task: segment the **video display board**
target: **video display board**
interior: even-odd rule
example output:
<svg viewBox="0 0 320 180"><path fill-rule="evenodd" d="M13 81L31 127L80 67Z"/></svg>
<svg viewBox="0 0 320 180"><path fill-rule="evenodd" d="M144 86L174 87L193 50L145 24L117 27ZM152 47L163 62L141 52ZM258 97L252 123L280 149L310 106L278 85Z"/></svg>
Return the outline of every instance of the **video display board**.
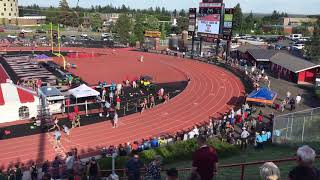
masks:
<svg viewBox="0 0 320 180"><path fill-rule="evenodd" d="M220 30L221 14L222 7L221 6L213 7L206 7L204 3L200 3L199 13L198 24L197 22L198 28L198 33L215 34L220 34ZM215 4L218 5L219 5L219 3Z"/></svg>
<svg viewBox="0 0 320 180"><path fill-rule="evenodd" d="M227 40L231 40L232 36L233 19L234 13L234 9L232 8L226 8L224 14L224 19L223 30L222 35L223 33L223 39Z"/></svg>

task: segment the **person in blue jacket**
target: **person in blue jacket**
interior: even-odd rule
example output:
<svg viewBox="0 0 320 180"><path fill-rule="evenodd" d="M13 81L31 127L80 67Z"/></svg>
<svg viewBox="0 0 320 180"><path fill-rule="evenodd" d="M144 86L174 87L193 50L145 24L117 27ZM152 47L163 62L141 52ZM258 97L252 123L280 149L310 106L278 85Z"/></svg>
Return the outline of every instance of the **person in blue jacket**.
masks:
<svg viewBox="0 0 320 180"><path fill-rule="evenodd" d="M256 149L258 150L263 149L263 142L262 137L259 132L256 132L256 139L255 137L256 145Z"/></svg>

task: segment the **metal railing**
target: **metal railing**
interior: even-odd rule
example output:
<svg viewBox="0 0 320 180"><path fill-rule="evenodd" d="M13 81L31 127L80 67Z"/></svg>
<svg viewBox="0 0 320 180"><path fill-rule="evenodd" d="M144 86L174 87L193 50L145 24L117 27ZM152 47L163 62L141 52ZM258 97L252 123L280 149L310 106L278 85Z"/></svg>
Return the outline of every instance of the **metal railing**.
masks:
<svg viewBox="0 0 320 180"><path fill-rule="evenodd" d="M276 164L280 170L281 172L281 177L286 177L291 169L295 166L296 157L291 157L289 158L270 160L266 160L251 162L240 163L221 165L218 166L218 173L215 179L218 180L226 179L227 180L234 180L255 179L259 179L259 166L267 162L272 162ZM179 177L179 179L187 179L191 176L192 168L179 168L181 169L177 169ZM116 174L121 178L119 179L127 179L126 173L126 169L115 169ZM101 174L104 176L109 176L112 172L112 170L101 170ZM162 179L165 179L167 169L162 169L161 172ZM141 175L145 174L145 169L141 169ZM320 156L316 156L316 159L319 160ZM318 161L315 165L319 165Z"/></svg>

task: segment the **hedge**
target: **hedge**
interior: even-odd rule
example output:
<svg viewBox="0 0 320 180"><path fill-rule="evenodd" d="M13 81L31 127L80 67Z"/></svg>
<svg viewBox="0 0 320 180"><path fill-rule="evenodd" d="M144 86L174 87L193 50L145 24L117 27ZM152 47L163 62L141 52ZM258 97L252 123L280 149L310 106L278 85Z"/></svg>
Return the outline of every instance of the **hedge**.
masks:
<svg viewBox="0 0 320 180"><path fill-rule="evenodd" d="M318 99L319 98L320 100L320 88L316 88L315 91L315 93Z"/></svg>
<svg viewBox="0 0 320 180"><path fill-rule="evenodd" d="M181 161L182 160L192 160L192 154L198 147L196 140L192 139L194 140L181 141L174 144L144 151L139 153L141 160L145 163L151 162L155 155L160 155L163 159L163 164L168 164ZM237 146L231 145L227 143L222 142L219 140L208 140L208 144L214 147L217 151L219 159L227 156L234 155L239 153L239 149ZM99 160L99 165L102 170L110 170L112 167L112 157L107 157ZM126 163L130 158L129 156L121 157L121 156L116 158L116 169L120 169L124 168Z"/></svg>

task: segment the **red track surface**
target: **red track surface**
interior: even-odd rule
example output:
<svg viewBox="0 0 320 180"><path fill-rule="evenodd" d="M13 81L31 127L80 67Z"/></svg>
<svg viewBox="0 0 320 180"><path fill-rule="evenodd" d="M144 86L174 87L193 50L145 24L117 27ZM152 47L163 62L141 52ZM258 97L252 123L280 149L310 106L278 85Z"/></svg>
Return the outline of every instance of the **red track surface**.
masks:
<svg viewBox="0 0 320 180"><path fill-rule="evenodd" d="M174 81L189 77L191 80L186 89L179 95L166 104L158 105L155 109L148 110L141 114L130 115L119 119L120 126L114 130L110 121L90 125L78 128L72 130L69 138L62 138L62 144L65 151L77 147L81 156L89 156L96 152L98 148L108 145L115 145L126 142L130 142L166 133L170 133L189 128L198 123L207 121L208 117L212 115L216 117L228 110L240 100L244 93L244 88L240 80L230 73L220 68L210 65L194 61L178 59L173 57L151 54L143 54L145 58L145 62L140 64L142 72L149 72L154 73L158 81ZM46 159L52 160L56 154L53 147L48 140L48 134L42 134L0 141L0 165L6 166L8 163L25 162L32 160L42 161ZM128 69L124 69L132 66L130 60L137 61L137 57L141 56L142 52L134 52L123 49L117 51L116 55L121 62L115 63L111 71L105 71L105 77L110 77L109 72L115 74L112 80L123 80ZM81 77L95 83L100 79L95 79L92 74L99 73L85 65L83 59L76 62L79 67L75 72L81 74L88 70L87 77ZM112 55L104 56L108 64L103 64L107 69L109 61L113 61ZM123 68L119 71L115 70L119 66ZM100 62L104 60L102 55ZM110 50L99 50L105 52Z"/></svg>

